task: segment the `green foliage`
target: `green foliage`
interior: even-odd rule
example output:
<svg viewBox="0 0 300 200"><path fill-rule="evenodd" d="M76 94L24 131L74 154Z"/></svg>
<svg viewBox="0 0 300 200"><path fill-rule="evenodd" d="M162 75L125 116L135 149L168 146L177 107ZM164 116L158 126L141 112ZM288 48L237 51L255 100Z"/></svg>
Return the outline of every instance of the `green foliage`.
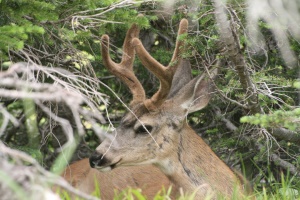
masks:
<svg viewBox="0 0 300 200"><path fill-rule="evenodd" d="M140 189L139 189L128 188L121 191L115 191L114 200L125 200L123 199L130 200L146 200L147 198L142 194L142 190ZM170 199L170 195L172 190L172 187L171 187L166 190L165 188L162 188L161 191L157 191L157 193L153 199L154 200L165 200ZM99 198L101 198L101 187L99 187L99 183L95 180L95 191L91 195ZM59 195L63 198L67 200L72 199L70 195L65 191L58 191ZM185 200L191 199L193 199L189 197L188 199L188 196L181 195L181 197L177 199L182 200L187 199ZM76 197L77 200L80 200L80 198Z"/></svg>
<svg viewBox="0 0 300 200"><path fill-rule="evenodd" d="M15 0L5 0L0 3L0 53L1 61L8 59L8 55L7 55L10 50L19 50L23 49L25 44L28 40L30 36L36 34L38 35L46 33L44 29L39 23L46 20L55 20L59 17L52 11L55 9L55 5L39 0L21 0L23 1Z"/></svg>
<svg viewBox="0 0 300 200"><path fill-rule="evenodd" d="M146 200L146 197L142 194L142 190L138 189L135 189L129 188L115 194L114 200L124 200L122 199L131 200L135 199L140 200ZM171 186L168 190L165 190L165 188L161 188L163 189L157 193L153 199L154 200L165 200L170 199L170 195L172 190ZM196 193L196 190L193 194L189 195L184 194L180 194L178 198L175 199L180 200L193 200ZM208 200L211 198L207 198L207 200Z"/></svg>
<svg viewBox="0 0 300 200"><path fill-rule="evenodd" d="M142 195L141 190L137 189L127 188L129 189L124 190L119 194L115 195L114 200L120 200L124 199L133 200L135 199L140 200L146 200L146 198Z"/></svg>
<svg viewBox="0 0 300 200"><path fill-rule="evenodd" d="M33 25L29 25L19 26L15 24L12 25L7 25L0 27L0 55L3 59L7 59L8 57L4 54L7 54L9 50L20 50L24 48L24 43L28 40L29 34L43 34L45 30L41 27Z"/></svg>
<svg viewBox="0 0 300 200"><path fill-rule="evenodd" d="M296 89L300 89L300 82L298 81L297 81L293 83L293 87L298 88Z"/></svg>
<svg viewBox="0 0 300 200"><path fill-rule="evenodd" d="M94 182L95 187L95 191L93 191L92 195L100 198L101 197L101 193L100 186L96 178L96 176Z"/></svg>
<svg viewBox="0 0 300 200"><path fill-rule="evenodd" d="M219 129L217 128L213 128L215 129L209 129L205 132L208 134L215 134L219 133Z"/></svg>
<svg viewBox="0 0 300 200"><path fill-rule="evenodd" d="M300 108L296 108L296 109L289 111L276 110L274 113L266 115L262 114L257 114L253 116L245 116L240 119L241 123L251 123L249 124L259 125L263 127L285 127L293 131L300 127Z"/></svg>
<svg viewBox="0 0 300 200"><path fill-rule="evenodd" d="M57 191L56 189L56 193L62 198L60 199L68 200L72 200L72 196L64 190L62 192L59 188ZM77 200L81 200L80 199L76 197L75 199Z"/></svg>
<svg viewBox="0 0 300 200"><path fill-rule="evenodd" d="M285 176L282 172L281 175L281 181L279 182L272 183L268 185L263 186L263 191L256 194L256 199L259 200L299 200L300 196L299 183L294 184L296 183L294 181L296 177L290 177L289 175ZM273 189L271 190L266 187L270 187Z"/></svg>
<svg viewBox="0 0 300 200"><path fill-rule="evenodd" d="M9 59L9 51L15 51L22 50L25 45L35 45L37 41L47 43L43 45L55 46L58 42L62 47L70 44L67 42L72 41L74 45L90 54L93 50L89 47L92 42L95 38L94 34L100 35L121 29L127 29L131 23L137 23L141 28L145 28L149 27L149 20L145 17L137 17L137 10L125 6L118 9L113 9L105 14L105 20L99 22L95 28L86 28L91 26L91 23L95 23L91 17L83 17L76 21L71 20L70 15L83 10L86 16L99 14L99 8L106 9L104 8L118 2L117 0L108 0L104 1L88 0L89 1L78 0L65 2L65 1L46 2L42 0L5 0L0 2L0 56L3 62ZM63 22L61 24L56 21L59 19ZM73 22L72 24L68 23L64 25L64 22ZM114 22L112 23L105 23L107 22ZM58 48L56 52L60 51ZM125 31L120 31L124 33Z"/></svg>
<svg viewBox="0 0 300 200"><path fill-rule="evenodd" d="M14 149L16 149L26 153L32 157L36 160L38 161L36 162L42 163L43 161L43 155L41 151L40 150L30 146L23 146L11 145L10 147Z"/></svg>

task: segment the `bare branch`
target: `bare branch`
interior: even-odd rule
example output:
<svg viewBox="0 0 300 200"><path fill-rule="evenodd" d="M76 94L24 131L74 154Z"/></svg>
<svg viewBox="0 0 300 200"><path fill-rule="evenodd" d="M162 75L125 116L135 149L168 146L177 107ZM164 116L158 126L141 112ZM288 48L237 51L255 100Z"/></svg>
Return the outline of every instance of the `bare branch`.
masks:
<svg viewBox="0 0 300 200"><path fill-rule="evenodd" d="M219 32L222 41L227 51L229 59L235 67L239 76L239 79L243 89L246 96L247 101L252 114L261 113L262 111L258 103L258 94L256 88L251 79L247 67L246 62L240 48L237 34L230 24L227 18L225 6L221 0L214 0L215 14L216 20L218 24Z"/></svg>
<svg viewBox="0 0 300 200"><path fill-rule="evenodd" d="M284 128L274 128L271 133L277 138L281 140L283 140L296 143L296 144L300 144L300 134L286 129Z"/></svg>
<svg viewBox="0 0 300 200"><path fill-rule="evenodd" d="M99 80L86 76L79 76L63 69L46 67L41 66L31 63L16 63L10 67L7 71L0 72L0 97L15 99L22 99L26 98L33 99L37 106L53 120L59 123L67 138L71 141L74 139L74 132L69 119L62 118L58 116L48 107L43 102L49 102L62 103L68 107L72 113L73 119L80 136L84 135L85 131L81 121L81 118L87 121L91 121L92 128L97 131L98 135L105 134L105 132L100 130L98 123L105 123L105 120L99 108L102 103L107 104L103 94L97 92L97 88L91 86L100 84ZM5 110L1 109L1 112L4 113L4 122L1 127L1 134L9 121L12 121L14 125L19 124L9 115L5 114ZM40 82L38 77L42 77L42 82L44 76L53 80L54 84ZM18 77L25 77L21 79Z"/></svg>
<svg viewBox="0 0 300 200"><path fill-rule="evenodd" d="M81 198L88 200L99 200L98 198L88 195L77 190L70 185L61 177L53 174L47 171L38 164L36 160L31 157L23 152L16 150L11 149L7 147L0 141L0 156L1 160L0 167L0 172L4 174L1 175L7 175L13 181L17 183L20 187L17 192L22 191L24 195L24 199L37 199L54 200L58 200L61 198L51 190L49 189L49 185L54 185L67 191ZM17 194L13 192L11 187L0 181L0 187L1 199L6 200L14 200ZM8 162L9 159L12 159L16 162L13 164ZM24 162L25 163L30 164L30 166L25 166Z"/></svg>
<svg viewBox="0 0 300 200"><path fill-rule="evenodd" d="M274 153L270 155L271 159L276 165L280 166L291 173L292 174L298 176L300 176L300 170L292 164L282 159L276 154L275 155Z"/></svg>

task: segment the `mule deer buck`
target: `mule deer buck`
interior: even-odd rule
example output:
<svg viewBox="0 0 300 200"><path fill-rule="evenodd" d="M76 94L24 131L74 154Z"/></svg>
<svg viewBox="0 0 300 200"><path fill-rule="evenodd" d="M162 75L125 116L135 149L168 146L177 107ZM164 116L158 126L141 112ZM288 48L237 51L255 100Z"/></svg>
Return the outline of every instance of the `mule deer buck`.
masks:
<svg viewBox="0 0 300 200"><path fill-rule="evenodd" d="M128 31L124 42L122 59L121 63L116 63L109 57L109 39L107 35L102 36L102 56L104 64L108 70L122 81L131 91L133 98L129 106L130 110L122 119L118 128L114 130L115 134L114 140L107 138L98 146L90 158L90 166L101 171L108 171L123 166L131 166L151 164L159 168L177 188L181 188L186 192L191 193L195 192L195 199L204 199L208 194L215 198L219 195L229 198L234 195L243 196L243 187L236 175L189 126L186 119L187 114L200 110L208 104L212 90L212 83L211 78L217 74L216 70L210 71L210 78L204 74L192 79L189 61L181 56L185 46L183 40L177 39L175 49L169 66L165 67L149 55L138 38L139 30L135 24ZM133 64L135 52L145 67L159 79L160 86L157 92L150 98L146 98L145 91L133 71ZM187 33L188 21L183 19L179 24L178 36Z"/></svg>

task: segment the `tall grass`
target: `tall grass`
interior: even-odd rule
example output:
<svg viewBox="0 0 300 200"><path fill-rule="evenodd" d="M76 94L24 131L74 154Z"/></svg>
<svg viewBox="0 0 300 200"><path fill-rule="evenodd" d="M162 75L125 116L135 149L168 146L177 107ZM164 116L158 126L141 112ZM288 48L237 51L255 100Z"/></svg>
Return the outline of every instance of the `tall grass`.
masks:
<svg viewBox="0 0 300 200"><path fill-rule="evenodd" d="M300 200L300 189L299 185L296 180L296 177L292 177L286 176L286 177L282 174L280 182L274 183L267 187L263 186L262 188L258 189L254 189L253 194L241 198L236 192L230 200L254 200L252 199L261 200ZM129 188L120 192L116 192L114 200L148 200L142 193L141 189L135 189ZM171 200L170 193L171 195L171 188L167 189L163 189L157 193L153 200ZM194 200L194 194L189 195L185 194L181 191L179 196L176 200ZM101 194L98 188L93 194L101 199ZM229 200L224 197L220 196L216 200ZM204 200L210 200L212 197L208 197ZM67 200L71 198L66 198L65 193L64 196Z"/></svg>
<svg viewBox="0 0 300 200"><path fill-rule="evenodd" d="M289 177L289 175L285 176L282 172L281 177L281 181L279 182L273 183L269 185L271 186L266 187L262 187L262 191L258 192L257 191L256 198L258 200L300 200L300 182L299 177L297 180L297 177L293 176L294 177Z"/></svg>

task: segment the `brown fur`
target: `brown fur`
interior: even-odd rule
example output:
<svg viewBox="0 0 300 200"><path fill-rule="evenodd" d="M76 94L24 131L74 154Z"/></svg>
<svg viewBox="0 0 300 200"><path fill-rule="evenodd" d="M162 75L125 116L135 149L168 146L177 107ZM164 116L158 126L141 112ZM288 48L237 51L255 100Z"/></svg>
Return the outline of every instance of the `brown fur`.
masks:
<svg viewBox="0 0 300 200"><path fill-rule="evenodd" d="M100 172L96 169L90 168L88 159L84 159L74 163L67 167L62 176L73 186L83 192L89 194L93 193L96 189L95 183L96 181L99 187L100 187L101 199L108 200L113 199L115 191L120 191L130 187L137 189L137 188L142 189L142 194L146 196L148 200L149 199L153 199L156 194L161 191L163 187L167 190L172 185L172 199L175 199L175 194L177 190L171 183L168 179L159 169L155 167L150 165L146 166L137 166L123 167L117 168L109 172Z"/></svg>

